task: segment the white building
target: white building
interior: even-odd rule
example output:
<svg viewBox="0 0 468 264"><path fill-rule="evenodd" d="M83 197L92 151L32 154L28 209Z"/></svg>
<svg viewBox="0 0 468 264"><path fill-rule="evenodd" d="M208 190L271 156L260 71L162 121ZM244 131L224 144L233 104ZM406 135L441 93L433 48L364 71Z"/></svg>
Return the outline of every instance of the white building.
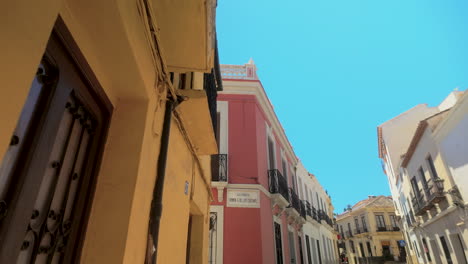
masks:
<svg viewBox="0 0 468 264"><path fill-rule="evenodd" d="M467 231L466 231L464 203L459 190L465 191L466 181L461 176L466 168L468 158L466 144L468 137L466 95L460 100L463 92L453 91L438 107L429 107L425 105L419 105L388 121L378 127L378 134L379 156L382 160L384 170L388 178L396 209L396 214L400 216L400 224L403 228L408 252L411 257L409 261L421 263L467 263L466 252Z"/></svg>
<svg viewBox="0 0 468 264"><path fill-rule="evenodd" d="M302 252L304 263L315 264L327 264L338 263L338 259L337 238L336 233L333 228L333 207L330 197L320 184L315 176L307 171L299 160L296 169L297 187L299 198L305 202L307 218L304 224L302 237L304 242Z"/></svg>

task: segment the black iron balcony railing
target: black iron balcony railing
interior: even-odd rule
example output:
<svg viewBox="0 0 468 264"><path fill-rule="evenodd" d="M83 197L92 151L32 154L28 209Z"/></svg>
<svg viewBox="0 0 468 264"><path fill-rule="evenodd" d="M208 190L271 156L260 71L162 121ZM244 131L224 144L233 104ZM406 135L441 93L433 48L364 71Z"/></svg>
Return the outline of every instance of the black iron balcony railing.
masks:
<svg viewBox="0 0 468 264"><path fill-rule="evenodd" d="M353 234L351 230L347 230L346 232L346 236L349 237L353 237Z"/></svg>
<svg viewBox="0 0 468 264"><path fill-rule="evenodd" d="M420 215L424 213L424 211L422 210L424 206L424 202L425 203L423 195L422 195L420 191L419 193L414 196L411 197L411 199L413 207L415 214L416 215Z"/></svg>
<svg viewBox="0 0 468 264"><path fill-rule="evenodd" d="M312 206L312 218L317 221L318 221L320 220L318 214L318 213L315 207Z"/></svg>
<svg viewBox="0 0 468 264"><path fill-rule="evenodd" d="M367 233L368 231L367 227L363 228L359 227L361 228L354 229L353 232L355 234L360 234Z"/></svg>
<svg viewBox="0 0 468 264"><path fill-rule="evenodd" d="M277 169L273 169L268 171L269 189L270 193L275 193L280 194L284 197L283 198L289 201L289 195L287 182L286 180Z"/></svg>
<svg viewBox="0 0 468 264"><path fill-rule="evenodd" d="M318 219L320 220L324 220L324 218L325 214L323 210L319 209L318 212Z"/></svg>
<svg viewBox="0 0 468 264"><path fill-rule="evenodd" d="M211 165L212 181L225 182L227 182L227 154L217 154L211 156Z"/></svg>
<svg viewBox="0 0 468 264"><path fill-rule="evenodd" d="M295 192L294 189L290 188L289 189L289 196L290 206L295 209L299 214L301 210L301 202L299 198Z"/></svg>
<svg viewBox="0 0 468 264"><path fill-rule="evenodd" d="M323 223L325 223L331 226L332 228L333 226L333 220L322 210L320 209L317 211L318 217L317 221L318 220L323 221Z"/></svg>
<svg viewBox="0 0 468 264"><path fill-rule="evenodd" d="M375 231L380 232L387 232L400 231L400 228L396 226L377 226L377 230Z"/></svg>
<svg viewBox="0 0 468 264"><path fill-rule="evenodd" d="M311 218L312 216L312 208L309 202L308 201L304 201L304 202L306 206L306 215L310 216Z"/></svg>
<svg viewBox="0 0 468 264"><path fill-rule="evenodd" d="M425 189L425 199L427 203L426 206L432 207L431 206L435 203L437 203L441 201L445 196L444 188L443 184L443 180L437 178L434 183L433 181L432 183L432 179L428 181L427 189Z"/></svg>
<svg viewBox="0 0 468 264"><path fill-rule="evenodd" d="M441 200L445 199L445 194L444 190L443 181L439 177L433 181L432 178L425 182L423 192L419 191L418 194L412 197L413 208L415 212L415 215L422 215L426 213L426 210L430 210L433 207L435 203L439 203Z"/></svg>
<svg viewBox="0 0 468 264"><path fill-rule="evenodd" d="M300 203L300 212L301 218L302 216L305 220L306 218L306 206L305 202L301 200Z"/></svg>

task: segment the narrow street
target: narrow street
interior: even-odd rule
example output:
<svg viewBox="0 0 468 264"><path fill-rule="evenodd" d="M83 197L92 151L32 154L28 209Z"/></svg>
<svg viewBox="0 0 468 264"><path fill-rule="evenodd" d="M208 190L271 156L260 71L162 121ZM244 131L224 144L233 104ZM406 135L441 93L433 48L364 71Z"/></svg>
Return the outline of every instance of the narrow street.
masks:
<svg viewBox="0 0 468 264"><path fill-rule="evenodd" d="M3 2L0 17L1 90L0 97L0 264L62 263L113 264L468 264L468 66L467 1L302 0L295 2L252 0L225 1L209 0L18 0Z"/></svg>

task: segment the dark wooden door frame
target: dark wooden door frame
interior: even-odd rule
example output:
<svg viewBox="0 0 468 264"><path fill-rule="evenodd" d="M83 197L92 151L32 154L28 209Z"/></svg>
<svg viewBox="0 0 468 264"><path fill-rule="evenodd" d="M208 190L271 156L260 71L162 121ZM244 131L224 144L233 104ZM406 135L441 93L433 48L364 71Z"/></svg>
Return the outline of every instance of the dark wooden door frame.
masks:
<svg viewBox="0 0 468 264"><path fill-rule="evenodd" d="M66 65L67 69L72 69L79 74L67 78L77 78L81 81L74 89L74 95L88 108L99 113L97 117L99 121L95 131L97 144L93 144L88 160L94 161L86 167L86 174L90 175L89 180L81 183L88 192L87 196L77 196L75 207L81 208L79 220L80 225L74 225L71 230L70 240L75 241L74 250L65 254L64 263L79 263L92 200L94 195L97 176L107 135L110 117L112 115L113 107L96 78L62 19L58 17L44 55L45 60L51 65L55 65L59 60ZM33 136L29 152L35 152L27 158L21 166L28 169L18 169L15 177L14 192L11 196L11 207L0 223L0 263L14 263L21 246L26 230L23 230L28 224L34 204L42 178L45 167L49 165L47 161L48 156L40 154L50 152L58 124L57 116L52 115L45 117L41 117L38 126L40 132ZM70 95L72 87L56 87L58 82L54 80L48 88L53 89L51 97L45 102L48 112L58 111L59 105L53 103L62 101L65 97ZM58 74L67 75L67 71L63 71L59 68L51 71Z"/></svg>

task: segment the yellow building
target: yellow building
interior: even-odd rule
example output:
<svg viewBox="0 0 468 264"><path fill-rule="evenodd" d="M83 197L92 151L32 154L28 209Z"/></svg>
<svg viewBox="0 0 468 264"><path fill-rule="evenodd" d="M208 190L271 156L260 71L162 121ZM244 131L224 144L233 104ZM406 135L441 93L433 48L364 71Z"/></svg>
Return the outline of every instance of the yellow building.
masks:
<svg viewBox="0 0 468 264"><path fill-rule="evenodd" d="M2 89L0 89L0 227L0 263L184 263L207 263L210 194L210 155L218 152L212 126L216 121L216 90L221 84L216 75L215 0L115 0L51 0L37 1L17 0L3 3L0 19L1 38L0 47Z"/></svg>
<svg viewBox="0 0 468 264"><path fill-rule="evenodd" d="M404 261L406 256L403 241L403 237L398 226L392 198L384 196L369 196L367 199L360 201L353 206L349 206L343 213L338 215L336 219L336 227L340 237L340 255L347 257L350 264L378 263L382 263L386 260L397 260Z"/></svg>

